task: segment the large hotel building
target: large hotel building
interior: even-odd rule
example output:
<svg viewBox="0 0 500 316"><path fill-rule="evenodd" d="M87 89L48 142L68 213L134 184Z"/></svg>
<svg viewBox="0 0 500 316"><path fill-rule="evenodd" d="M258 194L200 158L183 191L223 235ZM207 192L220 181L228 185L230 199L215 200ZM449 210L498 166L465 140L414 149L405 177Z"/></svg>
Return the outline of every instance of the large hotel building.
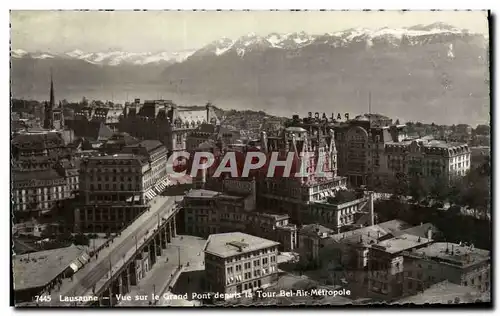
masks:
<svg viewBox="0 0 500 316"><path fill-rule="evenodd" d="M205 246L205 274L208 287L208 291L221 293L232 294L247 292L261 288L265 288L277 282L278 278L277 256L279 243L269 240L238 232L230 233L210 235Z"/></svg>
<svg viewBox="0 0 500 316"><path fill-rule="evenodd" d="M92 157L83 160L80 169L80 204L75 210L75 229L79 231L92 232L110 232L119 230L127 225L148 208L148 202L163 191L167 187L166 166L166 148L158 141L147 140L137 144L125 146L121 153L111 155Z"/></svg>
<svg viewBox="0 0 500 316"><path fill-rule="evenodd" d="M315 135L317 129L332 129L335 133L335 140L338 174L347 178L348 183L353 187L366 186L372 188L379 188L388 184L396 177L402 174L410 176L421 176L451 180L455 176L463 176L470 168L470 150L467 144L435 140L430 137L409 137L405 132L405 126L394 122L387 117L376 114L365 114L348 121L331 123L312 118L300 119L296 116L288 123L288 127L303 128L311 135Z"/></svg>

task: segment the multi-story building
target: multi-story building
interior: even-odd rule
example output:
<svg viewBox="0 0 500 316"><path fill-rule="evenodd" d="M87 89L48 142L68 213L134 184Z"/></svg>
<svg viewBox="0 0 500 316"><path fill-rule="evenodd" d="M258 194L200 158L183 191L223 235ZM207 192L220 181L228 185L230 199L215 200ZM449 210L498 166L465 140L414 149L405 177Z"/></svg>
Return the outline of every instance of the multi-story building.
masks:
<svg viewBox="0 0 500 316"><path fill-rule="evenodd" d="M75 210L75 228L80 231L105 232L118 230L132 221L149 207L147 203L167 187L166 168L166 148L157 141L145 141L138 144L125 147L123 153L111 155L86 158L82 162L80 170L80 205Z"/></svg>
<svg viewBox="0 0 500 316"><path fill-rule="evenodd" d="M403 138L404 133L403 131L404 125L393 124L392 120L387 117L376 114L360 115L353 119L346 122L330 122L317 118L308 117L301 120L297 117L287 124L291 126L301 127L307 130L322 127L325 129L331 129L335 131L335 141L336 149L338 174L347 177L347 181L350 185L355 187L365 185L369 185L376 180L379 173L383 173L383 170L379 170L381 166L384 166L383 160L384 144L393 141L398 141Z"/></svg>
<svg viewBox="0 0 500 316"><path fill-rule="evenodd" d="M230 294L242 293L265 288L277 282L278 278L277 257L279 243L258 237L238 232L219 234L210 235L204 248L205 258L205 280L209 291Z"/></svg>
<svg viewBox="0 0 500 316"><path fill-rule="evenodd" d="M337 152L338 168L338 175L346 176L350 185L355 187L360 186L367 186L374 189L380 189L387 185L399 174L428 176L432 177L462 175L470 168L470 155L466 143L451 143L444 141L433 140L428 137L413 139L408 138L405 131L405 125L394 123L390 118L376 114L365 114L343 123L330 123L314 118L305 118L301 120L296 117L289 122L289 126L300 127L306 129L321 127L335 130L335 143Z"/></svg>
<svg viewBox="0 0 500 316"><path fill-rule="evenodd" d="M74 116L74 120L81 120L89 122L92 121L97 122L101 122L109 126L112 130L116 130L120 121L120 118L123 113L123 108L119 107L102 107L86 106L77 111Z"/></svg>
<svg viewBox="0 0 500 316"><path fill-rule="evenodd" d="M275 167L275 177L267 177L267 168L263 168L259 178L259 204L263 207L273 210L279 213L285 213L290 215L292 220L297 223L303 223L303 218L308 216L312 204L316 201L322 200L329 196L334 196L336 191L344 189L346 185L346 178L337 176L337 155L334 132L326 126L309 126L309 131L301 127L286 127L279 136L267 136L266 132L261 133L260 149L270 156L273 153L278 153L278 160L285 161L289 152L295 153L291 169L290 177L282 177L284 167ZM300 171L305 171L306 175L302 178L294 175ZM294 121L298 121L298 116L294 116ZM316 171L322 171L321 175Z"/></svg>
<svg viewBox="0 0 500 316"><path fill-rule="evenodd" d="M346 201L336 201L335 197L330 196L323 200L313 202L310 207L310 212L303 217L305 223L320 223L322 225L334 230L336 233L340 233L342 229L358 225L367 224L365 223L371 219L363 215L374 214L370 210L370 206L373 210L373 198L371 194L370 195L361 197Z"/></svg>
<svg viewBox="0 0 500 316"><path fill-rule="evenodd" d="M391 300L396 298L400 298L403 294L404 274L404 252L424 247L428 245L432 242L432 233L427 238L408 234L402 234L396 237L381 241L372 245L368 253L368 291L370 296L386 300Z"/></svg>
<svg viewBox="0 0 500 316"><path fill-rule="evenodd" d="M436 283L446 280L452 283L464 286L472 287L479 291L485 292L490 290L491 286L490 261L491 260L490 251L476 248L472 245L448 243L446 242L437 242L424 247L404 254L404 295L413 295L426 289Z"/></svg>
<svg viewBox="0 0 500 316"><path fill-rule="evenodd" d="M66 146L64 139L60 133L55 131L42 131L38 132L27 132L14 136L11 142L11 156L13 160L16 160L33 157L50 157L57 158L69 155L71 152Z"/></svg>
<svg viewBox="0 0 500 316"><path fill-rule="evenodd" d="M303 226L299 231L299 251L301 264L318 268L323 273L321 277L326 280L330 280L334 284L343 284L354 293L363 296L371 295L368 289L370 263L369 265L371 247L379 242L403 235L411 235L421 239L429 236L429 230L436 231L431 224L422 224L414 227L400 220L393 220L337 234L332 230L320 225L315 224Z"/></svg>
<svg viewBox="0 0 500 316"><path fill-rule="evenodd" d="M197 107L184 107L178 106L169 100L163 100L145 101L144 104L140 104L140 99L136 99L134 103L126 104L120 123L120 131L128 132L131 135L140 139L152 139L161 141L166 147L169 153L176 151L185 151L187 148L186 143L188 134L195 130L204 123L216 125L218 121L213 108L212 104L207 104L205 108Z"/></svg>
<svg viewBox="0 0 500 316"><path fill-rule="evenodd" d="M128 133L122 132L117 132L119 133L114 133L111 137L104 141L99 149L100 153L111 154L120 153L126 146L138 144L140 141L134 137L130 136Z"/></svg>
<svg viewBox="0 0 500 316"><path fill-rule="evenodd" d="M417 139L419 140L404 141L397 143L388 143L385 148L385 154L387 158L387 162L388 176L393 178L401 174L411 177L421 177L450 180L454 177L459 176L464 176L470 168L471 164L470 158L471 154L467 144L448 143L444 141Z"/></svg>
<svg viewBox="0 0 500 316"><path fill-rule="evenodd" d="M11 202L16 219L26 219L39 216L52 210L62 202L74 196L74 187L79 184L74 182L75 177L72 173L66 174L62 174L53 169L46 169L37 171L14 171L12 174L12 189Z"/></svg>
<svg viewBox="0 0 500 316"><path fill-rule="evenodd" d="M220 125L216 125L207 123L203 123L196 129L188 134L186 138L186 151L191 152L198 150L200 145L208 141L214 141L221 145L221 147L228 144L232 144L239 137L239 133L238 133Z"/></svg>
<svg viewBox="0 0 500 316"><path fill-rule="evenodd" d="M205 237L211 234L239 231L280 242L280 249L287 251L295 249L297 242L297 229L295 225L289 223L289 216L256 211L255 200L255 180L224 179L222 191L215 191L202 189L192 190L186 194L183 203L185 233Z"/></svg>

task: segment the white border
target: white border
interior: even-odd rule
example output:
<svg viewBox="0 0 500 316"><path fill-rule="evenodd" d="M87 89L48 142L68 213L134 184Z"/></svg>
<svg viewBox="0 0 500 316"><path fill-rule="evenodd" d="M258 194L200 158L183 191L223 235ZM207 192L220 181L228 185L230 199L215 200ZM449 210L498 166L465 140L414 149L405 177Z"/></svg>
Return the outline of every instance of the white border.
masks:
<svg viewBox="0 0 500 316"><path fill-rule="evenodd" d="M223 9L251 9L255 10L266 9L354 9L377 9L382 8L390 10L407 9L417 10L434 9L476 9L490 9L500 13L498 1L486 1L478 0L461 3L454 1L447 1L439 4L434 1L425 0L400 2L387 0L371 1L352 0L339 3L332 8L333 1L301 0L274 1L272 4L270 0L236 1L204 1L196 0L171 1L165 2L149 0L133 1L104 1L100 0L74 1L18 1L2 1L0 15L2 23L0 44L4 60L0 74L4 79L0 89L2 102L0 119L4 123L0 125L4 129L1 139L3 175L0 182L1 186L0 193L3 209L3 218L0 222L2 235L1 249L0 253L2 257L0 270L3 300L1 315L9 315L14 313L14 309L7 307L10 293L9 280L10 268L9 255L10 251L9 220L9 172L7 168L10 163L8 154L10 129L9 98L10 97L8 84L9 80L9 42L10 32L8 27L9 19L9 9L101 9L111 8L118 9L164 9L168 7L174 9L182 9L203 8L208 10ZM494 275L496 281L500 272L497 268L499 259L494 255L496 261ZM369 314L381 315L387 311L375 309ZM495 147L499 147L500 136L495 133ZM495 227L500 227L498 223L500 215L495 213ZM177 310L164 310L170 314L175 314L182 312ZM422 314L436 313L438 311L422 310ZM143 311L127 310L132 314L138 315ZM83 311L73 310L72 314L83 315ZM498 283L494 282L495 293L498 293ZM500 196L498 185L495 191L495 196ZM228 309L227 313L235 313L239 310ZM200 312L196 310L191 311L183 311L192 314ZM355 314L362 315L365 311L354 311ZM482 313L471 310L467 314ZM299 309L295 312L304 312L304 309ZM494 121L500 124L497 116ZM256 309L250 313L259 313ZM333 312L327 310L319 310L325 312ZM343 313L343 309L335 312ZM495 40L498 44L498 34ZM27 313L34 314L35 310ZM104 311L95 311L102 314ZM499 88L497 83L494 88ZM277 312L285 312L281 310Z"/></svg>

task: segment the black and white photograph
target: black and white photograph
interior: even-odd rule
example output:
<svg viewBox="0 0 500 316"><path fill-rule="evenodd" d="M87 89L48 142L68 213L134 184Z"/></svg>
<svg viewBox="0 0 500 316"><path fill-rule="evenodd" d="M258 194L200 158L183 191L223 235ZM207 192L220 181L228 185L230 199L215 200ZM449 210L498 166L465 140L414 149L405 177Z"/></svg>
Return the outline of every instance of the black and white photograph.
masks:
<svg viewBox="0 0 500 316"><path fill-rule="evenodd" d="M383 305L385 309L433 307L493 307L492 252L493 248L491 140L490 11L360 11L309 10L270 11L140 10L10 10L10 137L11 295L16 308L92 307L193 308L324 306L332 309Z"/></svg>

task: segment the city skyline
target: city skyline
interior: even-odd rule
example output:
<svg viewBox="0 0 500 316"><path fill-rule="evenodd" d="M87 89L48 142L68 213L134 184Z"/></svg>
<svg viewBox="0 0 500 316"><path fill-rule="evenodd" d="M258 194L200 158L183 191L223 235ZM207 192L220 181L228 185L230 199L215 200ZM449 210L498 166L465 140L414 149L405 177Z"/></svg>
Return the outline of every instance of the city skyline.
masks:
<svg viewBox="0 0 500 316"><path fill-rule="evenodd" d="M32 11L11 11L11 48L32 51L44 51L56 53L68 52L77 49L90 52L120 50L131 52L153 52L166 51L171 52L198 49L214 41L225 37L233 39L252 33L261 36L265 36L271 33L285 33L304 32L315 35L340 31L352 28L378 29L383 28L403 28L421 24L426 25L438 22L446 23L461 29L466 29L474 33L488 34L487 11L375 11L371 12L357 11L224 11L191 11L187 12L167 11ZM137 23L137 14L142 15L141 23Z"/></svg>

